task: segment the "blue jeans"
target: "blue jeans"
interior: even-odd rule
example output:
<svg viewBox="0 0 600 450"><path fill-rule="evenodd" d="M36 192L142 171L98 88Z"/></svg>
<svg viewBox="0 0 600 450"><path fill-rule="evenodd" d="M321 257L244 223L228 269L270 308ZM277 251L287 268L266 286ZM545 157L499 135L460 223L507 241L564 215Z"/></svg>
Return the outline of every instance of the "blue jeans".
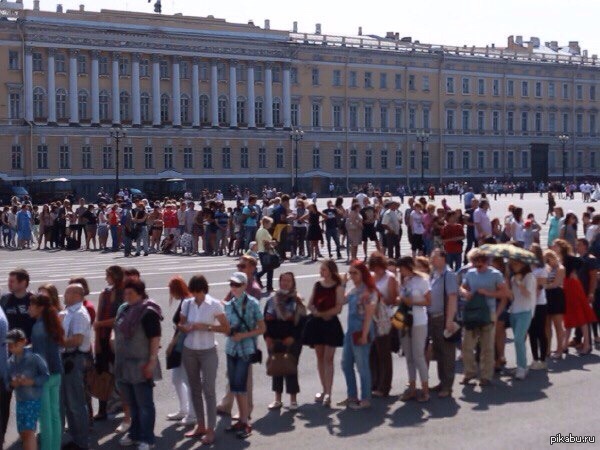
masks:
<svg viewBox="0 0 600 450"><path fill-rule="evenodd" d="M446 262L451 269L456 272L457 271L461 268L462 264L462 253L447 253L446 258Z"/></svg>
<svg viewBox="0 0 600 450"><path fill-rule="evenodd" d="M257 228L256 226L245 226L244 229L244 249L247 250L249 249L249 244L255 239Z"/></svg>
<svg viewBox="0 0 600 450"><path fill-rule="evenodd" d="M125 398L127 403L130 407L131 413L131 426L129 432L129 436L133 441L146 443L153 445L155 441L154 429L155 423L155 407L153 399L153 390L154 384L151 380L133 384L124 382L119 382L120 391Z"/></svg>
<svg viewBox="0 0 600 450"><path fill-rule="evenodd" d="M233 394L247 394L247 383L250 364L248 358L236 356L227 355L227 374L230 387L230 392Z"/></svg>
<svg viewBox="0 0 600 450"><path fill-rule="evenodd" d="M352 337L352 333L349 332L345 335L342 358L342 369L346 380L348 397L353 399L358 398L356 379L354 368L355 364L358 371L361 388L361 400L371 400L371 395L372 383L369 363L369 359L371 344L359 346L353 344Z"/></svg>
<svg viewBox="0 0 600 450"><path fill-rule="evenodd" d="M89 447L89 420L84 381L85 364L87 356L81 353L71 355L63 354L63 361L68 362L66 370L61 380L61 396L62 400L61 404L62 408L61 414L67 419L69 432L74 443L80 447L86 449Z"/></svg>
<svg viewBox="0 0 600 450"><path fill-rule="evenodd" d="M526 339L528 330L532 319L532 315L531 311L524 311L526 312L510 313L510 321L514 336L515 352L516 350L517 367L525 369L527 368L527 362Z"/></svg>
<svg viewBox="0 0 600 450"><path fill-rule="evenodd" d="M145 225L143 225L140 230L138 235L136 239L136 253L140 253L143 248L144 253L148 253L149 239L148 231L148 227Z"/></svg>
<svg viewBox="0 0 600 450"><path fill-rule="evenodd" d="M118 251L118 226L116 225L112 225L111 224L110 229L112 244L112 251Z"/></svg>
<svg viewBox="0 0 600 450"><path fill-rule="evenodd" d="M326 237L327 246L329 255L330 255L332 254L331 243L332 238L336 246L336 251L338 256L342 255L341 254L340 249L339 232L337 228L338 227L331 229L326 229L325 235Z"/></svg>

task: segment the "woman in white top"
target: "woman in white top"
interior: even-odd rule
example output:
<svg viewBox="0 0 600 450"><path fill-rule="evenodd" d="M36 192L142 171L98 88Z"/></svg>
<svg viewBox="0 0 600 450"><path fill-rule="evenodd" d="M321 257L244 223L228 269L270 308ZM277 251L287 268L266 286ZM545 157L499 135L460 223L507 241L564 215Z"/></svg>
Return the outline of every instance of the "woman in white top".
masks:
<svg viewBox="0 0 600 450"><path fill-rule="evenodd" d="M516 241L522 248L524 245L524 230L523 213L523 209L519 207L515 207L512 211L513 217L511 224L511 236L512 240Z"/></svg>
<svg viewBox="0 0 600 450"><path fill-rule="evenodd" d="M531 323L536 304L537 290L537 283L530 266L520 261L514 260L509 261L510 268L513 274L511 278L511 298L512 302L510 310L510 321L513 332L517 363L517 367L515 375L517 379L524 379L527 374L527 356L525 340L526 342L527 332Z"/></svg>
<svg viewBox="0 0 600 450"><path fill-rule="evenodd" d="M528 332L530 340L530 344L534 360L529 369L536 370L545 370L547 367L545 360L548 352L548 341L546 333L546 323L548 312L548 308L545 287L548 276L544 261L543 252L541 248L538 244L532 244L530 249L536 256L538 261L533 270L533 274L536 279L536 303L534 315Z"/></svg>
<svg viewBox="0 0 600 450"><path fill-rule="evenodd" d="M391 389L391 384L393 377L393 370L391 346L391 334L376 337L371 347L370 358L370 364L372 380L372 395L375 397L387 397ZM369 258L368 264L369 268L373 273L377 289L380 295L380 299L387 307L388 311L388 315L385 319L389 320L394 313L394 306L397 305L398 291L398 283L395 277L395 274L388 270L388 260L382 253L374 252ZM391 332L398 332L392 328Z"/></svg>
<svg viewBox="0 0 600 450"><path fill-rule="evenodd" d="M412 326L409 331L402 331L401 342L407 365L409 380L409 386L400 399L406 401L416 398L420 403L429 401L428 369L425 357L425 348L428 329L427 307L431 302L431 297L429 284L425 276L415 271L415 264L412 257L402 257L398 264L402 280L402 286L400 294L400 300L408 309L413 318ZM418 393L416 387L416 379L417 369L423 389Z"/></svg>
<svg viewBox="0 0 600 450"><path fill-rule="evenodd" d="M193 403L197 418L197 425L195 429L184 436L191 438L202 437L202 444L210 445L214 443L217 411L215 387L218 367L217 344L214 333L220 333L229 334L230 326L226 318L222 303L208 294L209 288L205 277L201 275L192 276L188 284L188 288L193 297L184 301L181 310L179 329L186 334L183 346L182 361L186 371L190 385ZM204 400L206 404L207 424L204 420Z"/></svg>

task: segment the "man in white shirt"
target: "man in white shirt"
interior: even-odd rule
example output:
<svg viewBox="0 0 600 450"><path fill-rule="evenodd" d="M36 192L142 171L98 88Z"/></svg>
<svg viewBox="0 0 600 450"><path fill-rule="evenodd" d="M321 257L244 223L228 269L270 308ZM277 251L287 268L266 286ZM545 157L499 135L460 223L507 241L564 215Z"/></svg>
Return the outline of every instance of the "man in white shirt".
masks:
<svg viewBox="0 0 600 450"><path fill-rule="evenodd" d="M486 212L489 210L489 204L488 200L482 200L480 203L479 208L476 209L474 213L475 237L481 243L486 237L491 236L492 229L491 228L491 221Z"/></svg>
<svg viewBox="0 0 600 450"><path fill-rule="evenodd" d="M388 208L384 213L381 220L382 225L385 229L385 242L387 249L387 254L388 258L400 259L400 253L401 218L398 212L399 202L392 200L387 203Z"/></svg>
<svg viewBox="0 0 600 450"><path fill-rule="evenodd" d="M72 443L70 448L89 449L89 421L84 381L85 364L89 355L91 339L91 319L83 303L85 290L81 284L71 284L66 289L64 295L65 310L61 312L65 334L63 361L65 373L62 378L62 393L63 409L67 419L69 431L72 438Z"/></svg>
<svg viewBox="0 0 600 450"><path fill-rule="evenodd" d="M355 197L359 204L361 208L361 209L365 207L366 201L368 199L368 195L363 191L361 191Z"/></svg>
<svg viewBox="0 0 600 450"><path fill-rule="evenodd" d="M425 231L423 223L423 206L418 202L414 202L413 210L410 214L410 225L412 233L412 239L411 246L413 257L424 254L424 244L423 235Z"/></svg>

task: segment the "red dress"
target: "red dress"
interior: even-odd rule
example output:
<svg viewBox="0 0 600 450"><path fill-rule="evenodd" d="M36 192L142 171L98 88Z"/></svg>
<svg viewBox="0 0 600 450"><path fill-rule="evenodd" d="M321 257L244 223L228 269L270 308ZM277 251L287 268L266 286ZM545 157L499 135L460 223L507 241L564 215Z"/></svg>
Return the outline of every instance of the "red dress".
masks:
<svg viewBox="0 0 600 450"><path fill-rule="evenodd" d="M587 296L579 279L571 277L571 273L576 272L578 266L582 263L580 259L569 255L564 262L566 274L563 287L565 296L566 308L565 307L564 322L565 328L574 328L598 321L596 316L588 300Z"/></svg>

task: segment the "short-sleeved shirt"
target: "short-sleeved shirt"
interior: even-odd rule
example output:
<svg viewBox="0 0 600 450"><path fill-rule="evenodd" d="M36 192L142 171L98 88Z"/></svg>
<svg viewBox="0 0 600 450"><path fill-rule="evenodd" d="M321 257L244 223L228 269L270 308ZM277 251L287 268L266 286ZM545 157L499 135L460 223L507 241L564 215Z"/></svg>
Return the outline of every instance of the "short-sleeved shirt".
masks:
<svg viewBox="0 0 600 450"><path fill-rule="evenodd" d="M27 293L24 297L20 298L11 293L2 296L0 303L2 306L8 322L8 326L9 330L17 328L22 329L29 340L31 337L31 333L35 320L29 316L28 310L32 293Z"/></svg>
<svg viewBox="0 0 600 450"><path fill-rule="evenodd" d="M209 295L206 295L204 300L199 304L192 298L184 300L181 306L181 315L186 316L186 323L191 324L201 323L203 324L212 325L217 323L217 317L224 314L224 308L220 301ZM202 330L195 330L186 334L184 342L184 346L193 350L207 350L213 348L217 345L214 332Z"/></svg>
<svg viewBox="0 0 600 450"><path fill-rule="evenodd" d="M242 297L233 299L226 303L225 308L225 314L230 324L232 330L242 332L248 332L255 329L258 322L264 320L263 314L260 308L260 304L255 298L244 294ZM250 357L257 349L256 338L245 338L238 342L234 342L232 338L228 337L226 343L226 354L231 356ZM240 319L240 317L244 319L245 326Z"/></svg>
<svg viewBox="0 0 600 450"><path fill-rule="evenodd" d="M255 239L257 243L258 248L258 252L265 252L265 246L264 241L272 241L273 239L271 235L268 230L262 227L257 230L255 237Z"/></svg>
<svg viewBox="0 0 600 450"><path fill-rule="evenodd" d="M536 299L536 305L547 305L546 290L544 289L537 289L536 285L537 294ZM533 274L536 279L543 278L548 278L548 271L543 267L533 269Z"/></svg>
<svg viewBox="0 0 600 450"><path fill-rule="evenodd" d="M405 282L403 280L402 291L402 297L409 297L414 302L422 302L427 292L430 292L429 282L420 276L415 275ZM412 308L413 322L413 326L427 325L428 321L427 312L427 306L419 306L413 305Z"/></svg>
<svg viewBox="0 0 600 450"><path fill-rule="evenodd" d="M68 307L60 313L64 317L63 322L63 327L65 331L65 337L68 338L78 335L83 335L83 340L81 344L78 348L65 348L65 352L72 352L78 350L82 352L89 352L91 343L91 321L87 311L82 301Z"/></svg>
<svg viewBox="0 0 600 450"><path fill-rule="evenodd" d="M486 210L481 208L477 208L473 215L473 220L474 224L479 224L482 231L478 231L477 226L475 226L475 236L478 238L482 237L486 235L491 235L491 221L487 214Z"/></svg>
<svg viewBox="0 0 600 450"><path fill-rule="evenodd" d="M447 224L442 228L441 233L441 237L443 240L448 239L459 237L464 237L464 230L462 225L456 223L454 224ZM451 241L444 242L444 248L447 253L462 253L462 241L451 240Z"/></svg>
<svg viewBox="0 0 600 450"><path fill-rule="evenodd" d="M243 215L247 216L245 222L244 221L244 226L249 227L256 227L257 225L257 216L253 217L250 215L253 211L257 212L255 206L245 206L242 211Z"/></svg>
<svg viewBox="0 0 600 450"><path fill-rule="evenodd" d="M399 234L400 230L400 217L398 211L394 211L389 209L382 215L382 225L387 226L395 235Z"/></svg>
<svg viewBox="0 0 600 450"><path fill-rule="evenodd" d="M416 210L413 210L410 214L410 219L411 229L413 234L424 234L425 230L423 223L423 213Z"/></svg>
<svg viewBox="0 0 600 450"><path fill-rule="evenodd" d="M475 268L470 269L466 274L463 280L463 286L469 287L471 292L474 293L479 289L484 289L494 291L498 288L498 286L505 282L503 275L496 269L489 267L484 272L480 272ZM496 307L496 299L493 297L486 297L486 300L491 313L495 313Z"/></svg>
<svg viewBox="0 0 600 450"><path fill-rule="evenodd" d="M458 293L458 283L456 274L447 268L441 273L434 271L432 274L430 280L431 300L431 304L428 308L429 314L435 315L440 314L445 312L445 307L444 288L446 296Z"/></svg>
<svg viewBox="0 0 600 450"><path fill-rule="evenodd" d="M337 228L337 210L333 208L327 208L322 211L327 217L327 219L325 219L325 223L326 229L331 230L333 230Z"/></svg>
<svg viewBox="0 0 600 450"><path fill-rule="evenodd" d="M360 212L363 218L363 223L366 224L374 224L376 220L375 213L375 209L371 206L369 205L363 208L362 208Z"/></svg>
<svg viewBox="0 0 600 450"><path fill-rule="evenodd" d="M373 291L364 299L362 298L365 290L364 285L360 289L355 288L350 291L347 296L348 302L348 325L347 332L350 333L356 332L362 330L366 311L365 307L369 305L373 305L377 303L377 292Z"/></svg>

